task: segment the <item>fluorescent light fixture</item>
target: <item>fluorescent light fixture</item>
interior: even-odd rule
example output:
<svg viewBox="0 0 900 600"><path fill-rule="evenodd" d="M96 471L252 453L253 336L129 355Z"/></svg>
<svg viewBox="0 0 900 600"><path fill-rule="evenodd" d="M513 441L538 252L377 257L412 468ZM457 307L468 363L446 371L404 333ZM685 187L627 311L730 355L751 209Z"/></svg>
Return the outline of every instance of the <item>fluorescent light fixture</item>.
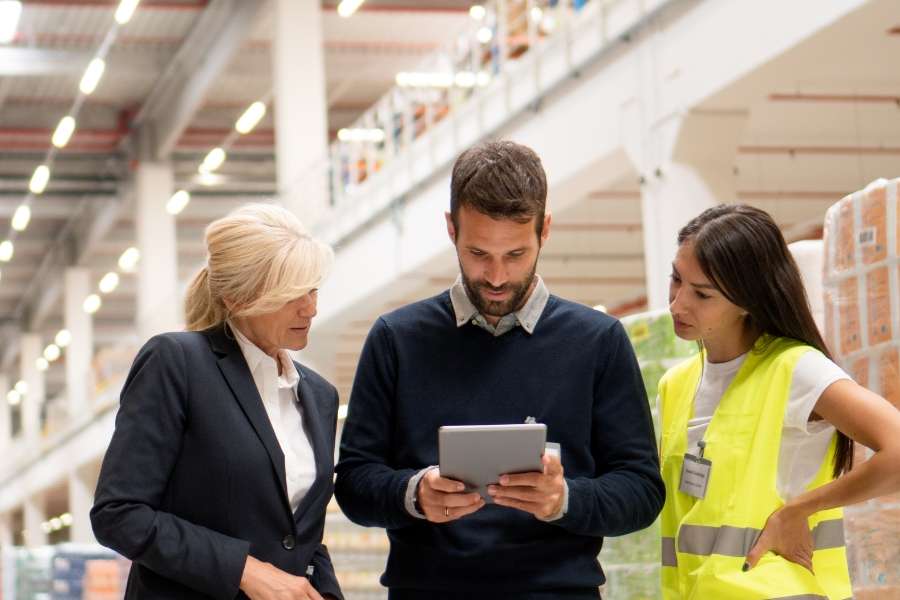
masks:
<svg viewBox="0 0 900 600"><path fill-rule="evenodd" d="M118 260L118 265L121 270L127 273L135 272L134 271L140 258L140 253L136 247L130 247L124 251Z"/></svg>
<svg viewBox="0 0 900 600"><path fill-rule="evenodd" d="M22 9L22 5L20 1L16 0L2 0L0 3L0 44L6 44L11 42L15 37Z"/></svg>
<svg viewBox="0 0 900 600"><path fill-rule="evenodd" d="M65 348L71 343L72 337L71 333L66 329L61 329L56 335L54 340L56 344L61 348Z"/></svg>
<svg viewBox="0 0 900 600"><path fill-rule="evenodd" d="M209 152L204 159L198 170L201 173L209 173L218 169L224 162L227 156L224 150L220 147L216 147Z"/></svg>
<svg viewBox="0 0 900 600"><path fill-rule="evenodd" d="M486 11L483 5L476 5L470 6L469 13L470 17L475 20L480 21L484 19L486 15Z"/></svg>
<svg viewBox="0 0 900 600"><path fill-rule="evenodd" d="M140 0L121 0L115 14L115 20L120 25L124 25L130 20L134 13Z"/></svg>
<svg viewBox="0 0 900 600"><path fill-rule="evenodd" d="M218 174L205 172L203 173L199 173L195 179L199 184L207 187L221 185L227 181L227 177Z"/></svg>
<svg viewBox="0 0 900 600"><path fill-rule="evenodd" d="M76 122L73 117L67 115L61 119L52 137L52 142L55 147L60 148L64 148L70 140L76 126Z"/></svg>
<svg viewBox="0 0 900 600"><path fill-rule="evenodd" d="M102 305L102 301L100 297L96 294L90 294L84 301L83 306L83 310L89 314L93 314L97 312Z"/></svg>
<svg viewBox="0 0 900 600"><path fill-rule="evenodd" d="M57 531L61 529L62 528L62 524L61 520L57 517L55 517L49 520L50 524L53 531Z"/></svg>
<svg viewBox="0 0 900 600"><path fill-rule="evenodd" d="M546 14L542 20L541 25L544 31L548 33L554 31L557 25L557 21L555 17L550 14Z"/></svg>
<svg viewBox="0 0 900 600"><path fill-rule="evenodd" d="M531 20L536 23L540 23L543 17L543 10L538 6L533 6L530 12Z"/></svg>
<svg viewBox="0 0 900 600"><path fill-rule="evenodd" d="M450 88L454 83L454 77L451 73L429 72L401 72L396 75L395 80L400 87L421 88Z"/></svg>
<svg viewBox="0 0 900 600"><path fill-rule="evenodd" d="M12 242L8 240L4 240L0 245L0 262L8 262L12 259L14 252L14 247Z"/></svg>
<svg viewBox="0 0 900 600"><path fill-rule="evenodd" d="M61 353L61 349L55 344L50 343L44 350L43 353L43 357L49 362L54 362L60 357Z"/></svg>
<svg viewBox="0 0 900 600"><path fill-rule="evenodd" d="M177 215L185 208L190 201L191 197L189 193L185 190L178 190L170 198L166 205L167 212L172 215Z"/></svg>
<svg viewBox="0 0 900 600"><path fill-rule="evenodd" d="M337 7L337 11L340 16L346 18L352 16L361 5L363 4L364 0L342 0Z"/></svg>
<svg viewBox="0 0 900 600"><path fill-rule="evenodd" d="M491 77L489 73L485 71L480 71L476 77L476 82L479 87L483 87L489 84L491 80Z"/></svg>
<svg viewBox="0 0 900 600"><path fill-rule="evenodd" d="M463 71L461 72L457 72L454 78L454 82L457 87L470 88L476 86L476 76L473 72Z"/></svg>
<svg viewBox="0 0 900 600"><path fill-rule="evenodd" d="M476 34L476 38L481 44L486 44L492 40L493 34L492 29L486 26L482 26L484 27L479 28Z"/></svg>
<svg viewBox="0 0 900 600"><path fill-rule="evenodd" d="M26 204L21 204L16 210L11 221L12 228L17 231L24 231L27 227L31 217L31 212L30 207Z"/></svg>
<svg viewBox="0 0 900 600"><path fill-rule="evenodd" d="M239 118L235 125L235 129L241 134L246 134L253 130L266 113L266 104L260 101L258 101L251 104Z"/></svg>
<svg viewBox="0 0 900 600"><path fill-rule="evenodd" d="M27 382L23 380L18 380L14 386L14 390L20 394L24 396L28 393L28 386Z"/></svg>
<svg viewBox="0 0 900 600"><path fill-rule="evenodd" d="M100 281L98 286L100 291L105 294L110 293L116 289L119 283L119 277L117 273L112 271L104 275L104 276Z"/></svg>
<svg viewBox="0 0 900 600"><path fill-rule="evenodd" d="M29 184L29 188L32 193L36 195L39 195L43 193L49 181L50 175L50 171L48 166L43 164L36 167Z"/></svg>
<svg viewBox="0 0 900 600"><path fill-rule="evenodd" d="M38 357L35 362L36 364L36 368L40 371L44 371L48 370L49 366L49 362L46 358L42 357Z"/></svg>
<svg viewBox="0 0 900 600"><path fill-rule="evenodd" d="M10 406L16 406L20 404L21 400L21 395L14 389L7 392L7 401Z"/></svg>
<svg viewBox="0 0 900 600"><path fill-rule="evenodd" d="M67 527L72 525L73 521L73 518L71 514L67 512L68 513L64 513L59 517L62 523L62 525Z"/></svg>
<svg viewBox="0 0 900 600"><path fill-rule="evenodd" d="M381 142L385 139L385 135L383 129L351 128L343 128L338 131L337 137L341 142L370 142L377 143Z"/></svg>
<svg viewBox="0 0 900 600"><path fill-rule="evenodd" d="M100 58L94 58L89 64L81 80L79 87L80 91L86 95L90 95L94 92L102 77L105 70L105 61Z"/></svg>

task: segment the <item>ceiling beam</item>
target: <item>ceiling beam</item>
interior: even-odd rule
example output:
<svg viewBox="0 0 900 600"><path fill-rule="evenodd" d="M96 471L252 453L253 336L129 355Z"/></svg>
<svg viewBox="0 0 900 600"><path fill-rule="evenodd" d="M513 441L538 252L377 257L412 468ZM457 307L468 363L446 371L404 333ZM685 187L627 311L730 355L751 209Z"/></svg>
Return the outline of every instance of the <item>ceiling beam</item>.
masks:
<svg viewBox="0 0 900 600"><path fill-rule="evenodd" d="M91 55L87 53L39 48L8 47L0 47L0 77L23 76L45 76L81 72L91 59Z"/></svg>
<svg viewBox="0 0 900 600"><path fill-rule="evenodd" d="M202 104L209 89L224 71L251 31L263 4L262 0L212 0L200 16L197 23L163 73L132 123L133 131L128 140L138 157L161 160L169 158L177 142Z"/></svg>

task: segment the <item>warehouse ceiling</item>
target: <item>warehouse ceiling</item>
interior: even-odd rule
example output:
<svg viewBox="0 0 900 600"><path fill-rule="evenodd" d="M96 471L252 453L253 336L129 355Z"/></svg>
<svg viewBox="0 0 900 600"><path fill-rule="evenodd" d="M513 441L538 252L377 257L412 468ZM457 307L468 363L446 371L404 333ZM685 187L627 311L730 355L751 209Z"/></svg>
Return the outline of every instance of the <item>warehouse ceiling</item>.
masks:
<svg viewBox="0 0 900 600"><path fill-rule="evenodd" d="M45 192L33 203L31 225L17 237L14 259L0 266L0 371L16 362L18 331L35 330L49 338L62 327L61 274L66 264L90 267L96 281L115 266L121 252L134 243L134 223L128 203L128 184L143 119L151 112L164 112L202 75L207 83L196 107L180 125L169 130L177 186L193 185L193 200L177 219L180 278L184 280L203 258L202 228L243 201L271 197L275 192L273 112L278 110L277 97L257 129L237 140L215 186L198 185L196 168L206 152L227 137L240 113L251 103L272 93L271 50L274 14L265 0L142 0L132 20L121 28L109 52L106 72L97 90L85 100L72 141L55 155L53 175ZM833 202L878 176L897 176L900 163L900 10L894 0L877 0L709 99L702 109L747 112L748 121L735 164L740 199L770 210L785 228L806 232ZM50 138L60 118L71 109L84 69L110 30L118 0L25 0L18 35L10 45L0 45L0 236L10 229L12 215L28 193L29 178L51 149ZM329 133L348 125L392 87L397 72L411 69L470 25L469 2L461 0L368 0L350 20L336 15L336 0L325 0L323 10ZM555 292L589 304L603 303L620 313L644 308L643 255L640 197L636 177L594 191L567 214L558 215L544 270ZM95 316L96 343L111 344L134 335L135 279L126 277ZM446 272L424 273L417 295L445 288L455 266L448 263ZM350 323L345 335L352 356L370 322ZM50 396L63 384L59 361L48 372ZM213 49L228 54L220 68L211 72L206 60ZM411 298L394 298L393 306ZM229 36L218 35L227 24Z"/></svg>

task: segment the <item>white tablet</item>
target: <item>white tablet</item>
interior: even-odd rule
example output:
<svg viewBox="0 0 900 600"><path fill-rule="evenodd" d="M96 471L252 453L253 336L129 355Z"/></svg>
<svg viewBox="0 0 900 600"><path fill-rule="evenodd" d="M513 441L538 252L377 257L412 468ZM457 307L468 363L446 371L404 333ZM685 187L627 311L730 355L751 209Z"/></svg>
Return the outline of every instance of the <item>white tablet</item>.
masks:
<svg viewBox="0 0 900 600"><path fill-rule="evenodd" d="M439 428L439 464L441 476L464 482L468 491L478 491L487 502L493 501L487 493L487 485L496 483L502 474L543 471L541 459L545 449L546 435L546 424L531 424L444 426Z"/></svg>

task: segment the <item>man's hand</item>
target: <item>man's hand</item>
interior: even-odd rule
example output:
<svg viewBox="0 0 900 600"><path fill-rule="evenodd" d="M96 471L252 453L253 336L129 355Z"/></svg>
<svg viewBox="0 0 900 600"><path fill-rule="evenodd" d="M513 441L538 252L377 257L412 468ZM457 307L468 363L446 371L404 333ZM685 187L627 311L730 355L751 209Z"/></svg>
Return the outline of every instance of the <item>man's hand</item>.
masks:
<svg viewBox="0 0 900 600"><path fill-rule="evenodd" d="M417 489L417 499L423 513L429 521L436 523L446 523L475 512L484 506L485 502L477 492L467 493L463 491L465 486L461 482L441 477L439 469L435 468L428 471L420 480Z"/></svg>
<svg viewBox="0 0 900 600"><path fill-rule="evenodd" d="M292 575L270 564L248 556L241 579L240 588L251 600L323 600L321 596L313 587L307 578Z"/></svg>
<svg viewBox="0 0 900 600"><path fill-rule="evenodd" d="M512 507L530 513L539 519L547 519L558 514L562 507L565 484L562 466L559 457L546 454L541 458L545 469L541 472L502 475L498 485L492 485L487 488L497 505Z"/></svg>

